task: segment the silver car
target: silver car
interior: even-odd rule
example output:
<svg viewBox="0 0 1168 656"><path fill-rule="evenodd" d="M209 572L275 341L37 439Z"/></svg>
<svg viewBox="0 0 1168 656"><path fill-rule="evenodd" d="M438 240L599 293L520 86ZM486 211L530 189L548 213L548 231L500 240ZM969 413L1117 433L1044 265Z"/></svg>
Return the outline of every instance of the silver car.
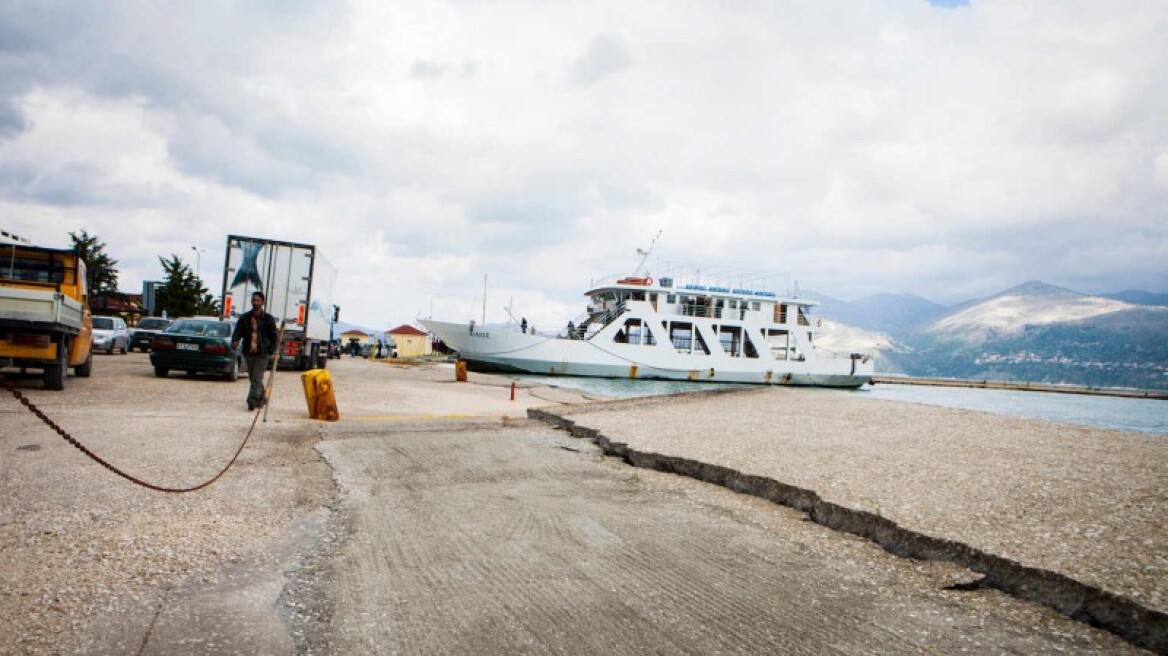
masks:
<svg viewBox="0 0 1168 656"><path fill-rule="evenodd" d="M92 320L93 324L93 351L103 350L111 354L116 350L123 354L128 353L130 341L130 333L124 320L120 317L104 316L94 316Z"/></svg>

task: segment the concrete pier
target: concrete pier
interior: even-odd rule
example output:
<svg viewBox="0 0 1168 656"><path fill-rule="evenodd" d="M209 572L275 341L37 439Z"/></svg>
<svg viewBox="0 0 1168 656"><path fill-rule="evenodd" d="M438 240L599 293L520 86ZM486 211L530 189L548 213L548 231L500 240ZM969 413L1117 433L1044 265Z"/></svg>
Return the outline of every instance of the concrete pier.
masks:
<svg viewBox="0 0 1168 656"><path fill-rule="evenodd" d="M883 384L970 388L1027 391L1132 398L1144 398L1162 400L1168 400L1168 391L1158 390L1086 386L1019 381L979 380L944 378L931 378L900 376L874 376L871 384L878 385Z"/></svg>
<svg viewBox="0 0 1168 656"><path fill-rule="evenodd" d="M637 466L683 474L794 507L824 525L868 538L891 552L913 558L953 562L985 576L976 584L996 588L1116 632L1134 643L1163 654L1168 648L1168 438L1050 423L962 410L883 401L821 390L759 389L716 393L702 393L604 403L585 407L531 410L529 415L565 428Z"/></svg>
<svg viewBox="0 0 1168 656"><path fill-rule="evenodd" d="M473 374L459 383L451 366L404 366L348 359L330 363L341 419L333 423L309 420L297 372L278 372L268 422L261 422L234 466L215 484L191 495L163 495L115 477L65 441L12 397L0 406L0 449L7 467L0 483L0 615L6 619L0 655L79 654L645 654L1067 654L1136 656L1164 649L1166 457L1164 437L1105 431L877 400L829 390L750 389L628 401L600 400L568 389L522 384L513 397L509 378ZM117 466L154 483L184 487L204 480L227 463L253 424L241 385L203 378L154 378L144 354L103 357L93 378L71 379L67 393L43 391L39 379L17 378L21 393L68 433Z"/></svg>

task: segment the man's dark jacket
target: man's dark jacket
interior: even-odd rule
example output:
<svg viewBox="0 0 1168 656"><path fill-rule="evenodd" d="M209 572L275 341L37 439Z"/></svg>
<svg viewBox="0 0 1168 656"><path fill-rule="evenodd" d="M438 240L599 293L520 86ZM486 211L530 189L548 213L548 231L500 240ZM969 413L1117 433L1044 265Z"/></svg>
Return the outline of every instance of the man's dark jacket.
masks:
<svg viewBox="0 0 1168 656"><path fill-rule="evenodd" d="M275 318L270 314L264 311L257 322L259 331L258 338L258 344L261 353L270 356L276 353L278 346L279 333ZM244 355L249 355L248 351L252 332L252 312L248 312L239 317L234 331L232 340L239 343L239 348Z"/></svg>

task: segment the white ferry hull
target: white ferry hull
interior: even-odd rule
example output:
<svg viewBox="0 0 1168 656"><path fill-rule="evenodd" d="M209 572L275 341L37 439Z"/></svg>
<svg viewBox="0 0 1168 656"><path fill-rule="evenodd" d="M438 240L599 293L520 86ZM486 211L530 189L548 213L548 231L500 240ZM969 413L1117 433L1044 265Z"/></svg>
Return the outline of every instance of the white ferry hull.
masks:
<svg viewBox="0 0 1168 656"><path fill-rule="evenodd" d="M804 361L774 359L766 352L755 358L733 357L716 349L709 354L679 354L668 343L651 346L611 343L598 344L591 340L568 339L522 333L497 327L473 327L469 324L420 319L423 325L451 348L474 370L589 377L676 380L683 381L856 388L870 381L873 373L872 363L855 359L818 358Z"/></svg>

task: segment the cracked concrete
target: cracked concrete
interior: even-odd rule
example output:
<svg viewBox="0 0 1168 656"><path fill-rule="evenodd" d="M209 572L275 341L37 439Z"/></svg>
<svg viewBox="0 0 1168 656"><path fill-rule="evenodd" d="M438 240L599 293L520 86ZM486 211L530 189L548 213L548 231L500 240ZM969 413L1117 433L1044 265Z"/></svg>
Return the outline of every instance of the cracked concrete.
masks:
<svg viewBox="0 0 1168 656"><path fill-rule="evenodd" d="M333 425L308 421L295 372L280 373L270 421L223 480L196 495L157 495L113 478L48 431L16 403L0 405L0 447L6 455L6 475L0 482L0 614L7 618L0 654L425 653L503 654L794 653L931 654L935 653L1134 654L1146 652L1111 634L986 586L991 579L951 562L902 559L864 539L810 522L804 513L685 477L626 466L594 445L524 418L530 407L585 401L563 390L522 386L513 402L506 378L472 375L471 384L455 384L449 368L410 368L347 360L331 365L343 419ZM1163 451L1136 440L1125 443L1125 461L1109 451L1116 437L1020 424L990 425L982 452L957 438L988 428L975 413L933 416L928 408L901 410L895 405L852 407L847 393L757 402L736 392L691 398L571 406L559 413L599 430L603 414L623 428L601 432L627 444L641 466L690 460L697 472L743 472L742 485L782 483L819 518L939 536L1024 565L1041 568L1154 607L1163 589ZM249 425L240 387L216 380L154 379L143 354L102 358L101 376L74 380L67 396L28 385L26 394L109 458L154 481L181 484L217 470ZM889 443L888 418L924 429L933 439ZM1057 502L1096 478L1114 481L1060 507ZM1032 443L1063 444L1075 439L1074 453L1035 452ZM820 436L819 444L792 440L803 431ZM690 429L704 432L704 445L684 438ZM641 414L654 405L674 420Z"/></svg>
<svg viewBox="0 0 1168 656"><path fill-rule="evenodd" d="M951 562L985 575L979 584L1048 606L1068 616L1107 629L1144 648L1168 654L1168 618L1165 614L1165 534L1168 446L1162 437L1066 426L966 411L869 400L858 396L812 390L766 389L714 394L691 394L599 404L584 408L532 409L528 415L592 440L607 452L636 466L684 475L795 508L822 525L870 539L900 557ZM1094 526L1089 539L1050 539L1063 522Z"/></svg>

